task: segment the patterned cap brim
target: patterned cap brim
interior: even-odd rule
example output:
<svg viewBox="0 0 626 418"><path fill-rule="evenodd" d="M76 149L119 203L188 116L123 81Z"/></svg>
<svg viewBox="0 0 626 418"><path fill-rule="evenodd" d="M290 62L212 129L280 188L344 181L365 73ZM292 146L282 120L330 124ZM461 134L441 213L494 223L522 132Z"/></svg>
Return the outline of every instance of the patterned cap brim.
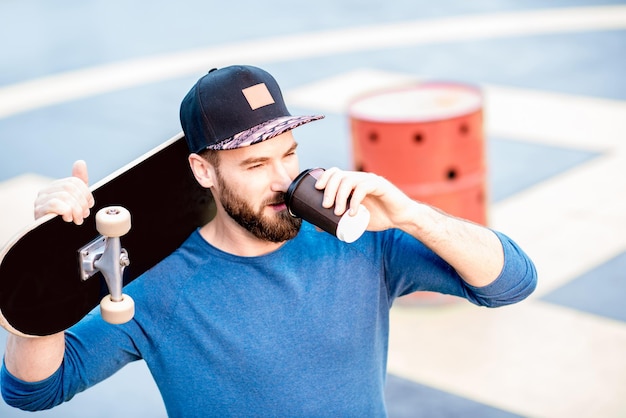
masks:
<svg viewBox="0 0 626 418"><path fill-rule="evenodd" d="M315 115L313 116L286 116L273 119L230 137L215 144L207 147L207 149L218 150L223 150L234 149L252 145L277 136L304 124L324 118L324 115Z"/></svg>

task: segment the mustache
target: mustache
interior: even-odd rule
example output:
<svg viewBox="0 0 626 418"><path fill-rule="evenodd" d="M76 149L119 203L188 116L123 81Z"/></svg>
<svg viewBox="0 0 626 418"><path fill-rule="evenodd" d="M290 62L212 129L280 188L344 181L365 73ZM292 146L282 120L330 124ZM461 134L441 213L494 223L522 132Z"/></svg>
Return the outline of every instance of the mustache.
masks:
<svg viewBox="0 0 626 418"><path fill-rule="evenodd" d="M264 206L275 205L285 204L285 199L286 193L281 192L263 202Z"/></svg>

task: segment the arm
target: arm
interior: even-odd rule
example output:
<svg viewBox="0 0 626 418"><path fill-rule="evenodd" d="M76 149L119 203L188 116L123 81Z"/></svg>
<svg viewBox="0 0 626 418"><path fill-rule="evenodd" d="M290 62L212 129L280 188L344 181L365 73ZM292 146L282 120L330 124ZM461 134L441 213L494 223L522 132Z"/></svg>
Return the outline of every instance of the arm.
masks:
<svg viewBox="0 0 626 418"><path fill-rule="evenodd" d="M487 228L446 214L432 207L414 201L406 208L408 219L403 223L399 223L397 227L418 239L452 266L465 282L476 287L483 287L493 282L500 274L504 266L504 257L502 245L495 233Z"/></svg>
<svg viewBox="0 0 626 418"><path fill-rule="evenodd" d="M22 337L10 334L7 339L7 344L5 354L5 364L9 372L14 376L24 381L33 382L44 380L53 374L61 364L63 359L65 346L64 333L62 332L50 336L31 338Z"/></svg>
<svg viewBox="0 0 626 418"><path fill-rule="evenodd" d="M23 337L11 334L8 336L5 357L5 363L8 371L19 379L30 382L40 381L52 375L59 367L63 359L65 347L64 332L44 337ZM40 192L35 202L35 218L37 219L47 214L52 213L62 216L65 221L82 224L84 217L89 216L89 210L94 204L93 197L87 188L88 178L86 163L79 161L74 164L72 172L72 177L56 181Z"/></svg>
<svg viewBox="0 0 626 418"><path fill-rule="evenodd" d="M366 206L370 212L371 218L368 230L379 231L394 228L402 230L420 241L452 266L466 283L475 287L483 287L489 285L498 278L504 267L504 257L502 244L494 232L487 228L446 214L425 204L413 200L384 178L370 173L346 172L335 169L325 171L315 186L325 190L324 206L331 207L334 203L336 214L341 215L346 211L349 197L350 211L355 211L359 204Z"/></svg>

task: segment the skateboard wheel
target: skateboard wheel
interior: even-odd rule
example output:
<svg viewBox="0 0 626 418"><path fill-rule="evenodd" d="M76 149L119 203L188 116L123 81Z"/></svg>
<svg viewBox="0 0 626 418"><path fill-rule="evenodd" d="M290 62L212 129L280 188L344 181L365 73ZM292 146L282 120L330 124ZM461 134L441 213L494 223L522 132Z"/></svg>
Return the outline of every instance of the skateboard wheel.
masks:
<svg viewBox="0 0 626 418"><path fill-rule="evenodd" d="M110 295L106 295L100 302L101 317L107 322L113 324L122 324L128 322L133 318L135 309L134 308L134 300L129 295L123 294L121 301L112 301Z"/></svg>
<svg viewBox="0 0 626 418"><path fill-rule="evenodd" d="M119 206L109 206L111 207L106 207L99 210L96 215L96 228L101 235L108 237L119 237L128 233L131 227L131 216L129 211L123 207Z"/></svg>

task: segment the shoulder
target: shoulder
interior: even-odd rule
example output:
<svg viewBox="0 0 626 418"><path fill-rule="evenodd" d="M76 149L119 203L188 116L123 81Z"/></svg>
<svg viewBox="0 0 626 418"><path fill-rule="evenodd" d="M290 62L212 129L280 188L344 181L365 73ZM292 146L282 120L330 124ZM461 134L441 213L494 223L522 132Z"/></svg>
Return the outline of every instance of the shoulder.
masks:
<svg viewBox="0 0 626 418"><path fill-rule="evenodd" d="M184 283L186 278L194 274L202 264L206 263L209 258L206 253L211 250L208 245L201 237L198 231L194 231L175 251L150 268L126 287L125 289L132 297L141 299L146 298L150 299L152 294L156 294L159 298L163 294L171 294Z"/></svg>

